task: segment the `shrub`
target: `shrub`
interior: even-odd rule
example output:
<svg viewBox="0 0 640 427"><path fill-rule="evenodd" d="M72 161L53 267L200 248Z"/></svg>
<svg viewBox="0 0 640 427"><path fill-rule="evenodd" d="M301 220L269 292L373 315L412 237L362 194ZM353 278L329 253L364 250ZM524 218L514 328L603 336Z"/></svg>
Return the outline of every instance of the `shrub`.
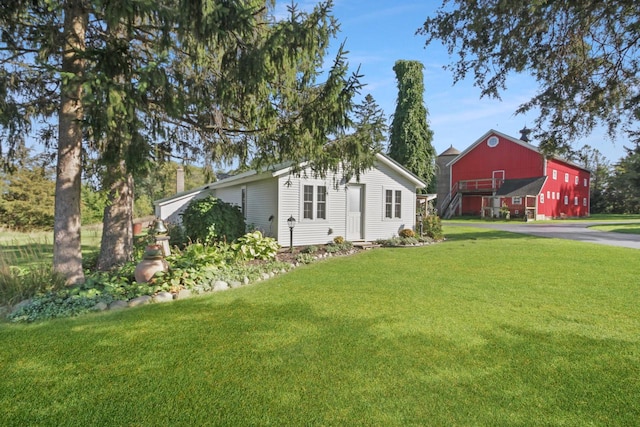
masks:
<svg viewBox="0 0 640 427"><path fill-rule="evenodd" d="M319 248L318 247L314 245L311 245L306 247L301 250L302 253L314 254L314 253L318 252Z"/></svg>
<svg viewBox="0 0 640 427"><path fill-rule="evenodd" d="M442 240L444 237L442 230L442 225L441 218L436 215L428 215L423 221L423 229L424 234L430 237L435 240Z"/></svg>
<svg viewBox="0 0 640 427"><path fill-rule="evenodd" d="M343 236L336 236L333 240L334 243L338 245L342 244L346 241L345 240Z"/></svg>
<svg viewBox="0 0 640 427"><path fill-rule="evenodd" d="M413 237L415 236L415 232L411 229L405 228L399 232L399 236L402 238L408 238Z"/></svg>
<svg viewBox="0 0 640 427"><path fill-rule="evenodd" d="M29 268L5 265L0 259L0 305L13 305L23 300L31 298L39 293L65 288L65 277L62 275L53 271L50 265L44 264L31 265Z"/></svg>
<svg viewBox="0 0 640 427"><path fill-rule="evenodd" d="M187 237L193 241L201 241L207 243L212 243L218 241L226 241L230 242L238 238L244 234L245 230L245 222L241 212L238 207L217 199L212 196L191 201L188 206L182 214L182 221Z"/></svg>

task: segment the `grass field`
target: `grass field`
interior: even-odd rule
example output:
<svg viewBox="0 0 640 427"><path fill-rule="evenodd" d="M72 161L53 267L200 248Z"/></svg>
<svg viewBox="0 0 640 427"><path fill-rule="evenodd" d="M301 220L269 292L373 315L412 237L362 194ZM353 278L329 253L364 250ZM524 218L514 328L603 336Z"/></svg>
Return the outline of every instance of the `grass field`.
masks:
<svg viewBox="0 0 640 427"><path fill-rule="evenodd" d="M0 364L3 368L0 384L0 416L3 425L385 425L538 425L593 426L636 425L640 415L640 267L636 250L533 237L462 227L444 229L450 241L421 248L376 249L350 257L322 261L252 286L177 302L30 325L0 324Z"/></svg>
<svg viewBox="0 0 640 427"><path fill-rule="evenodd" d="M640 234L640 220L638 223L626 224L601 225L589 227L591 228L603 231L622 233L629 234Z"/></svg>

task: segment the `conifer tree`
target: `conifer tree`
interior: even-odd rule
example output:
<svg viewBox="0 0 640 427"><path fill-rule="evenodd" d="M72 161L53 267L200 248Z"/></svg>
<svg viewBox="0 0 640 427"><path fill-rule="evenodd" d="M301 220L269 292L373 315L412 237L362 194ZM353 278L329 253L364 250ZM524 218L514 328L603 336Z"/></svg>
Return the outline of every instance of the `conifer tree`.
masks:
<svg viewBox="0 0 640 427"><path fill-rule="evenodd" d="M423 99L424 88L423 79L423 66L419 61L400 60L395 63L394 68L398 84L398 95L397 102L391 125L389 155L412 172L427 184L427 189L432 188L434 184L433 180L435 173L435 150L432 145L433 133L428 124L428 112Z"/></svg>

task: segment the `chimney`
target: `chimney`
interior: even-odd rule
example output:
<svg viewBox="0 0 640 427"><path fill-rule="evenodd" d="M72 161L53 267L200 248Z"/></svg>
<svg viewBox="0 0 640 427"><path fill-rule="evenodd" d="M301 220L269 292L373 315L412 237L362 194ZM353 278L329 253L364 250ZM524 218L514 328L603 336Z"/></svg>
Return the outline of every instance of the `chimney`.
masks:
<svg viewBox="0 0 640 427"><path fill-rule="evenodd" d="M180 165L179 165L176 170L176 193L180 193L184 191L184 168Z"/></svg>

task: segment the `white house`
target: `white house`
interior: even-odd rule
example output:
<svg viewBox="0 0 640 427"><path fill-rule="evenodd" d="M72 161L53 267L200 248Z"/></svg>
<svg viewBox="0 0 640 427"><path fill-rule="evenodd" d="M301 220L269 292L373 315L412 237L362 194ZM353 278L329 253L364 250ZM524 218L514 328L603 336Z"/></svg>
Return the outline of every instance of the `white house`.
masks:
<svg viewBox="0 0 640 427"><path fill-rule="evenodd" d="M341 236L350 241L370 241L389 238L396 235L404 228L415 228L416 206L416 189L424 188L426 184L406 169L383 154L378 154L373 168L360 175L359 183L354 178L347 182L329 174L325 179L315 178L308 168L303 170L299 177L293 175L291 166L278 166L266 171L250 171L154 202L156 216L170 222L180 222L180 214L187 206L191 200L212 195L226 202L239 206L248 225L260 230L267 236L273 237L283 246L289 246L290 232L287 221L291 216L296 220L292 243L296 246L329 243L335 236Z"/></svg>

